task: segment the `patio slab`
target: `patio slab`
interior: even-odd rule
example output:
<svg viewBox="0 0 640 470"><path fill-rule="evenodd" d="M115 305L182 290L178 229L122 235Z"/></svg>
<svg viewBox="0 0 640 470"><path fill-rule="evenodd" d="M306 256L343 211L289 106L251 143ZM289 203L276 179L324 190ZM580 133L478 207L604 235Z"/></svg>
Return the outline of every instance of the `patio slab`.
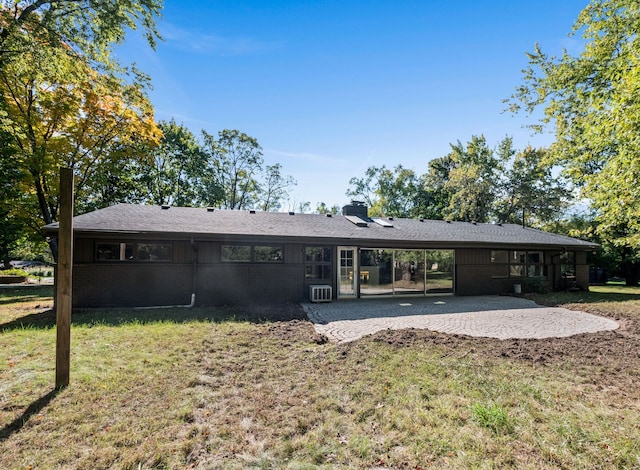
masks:
<svg viewBox="0 0 640 470"><path fill-rule="evenodd" d="M443 296L436 297L367 299L302 304L303 308L314 325L316 332L335 342L347 342L388 329L394 330L411 328L432 330L445 333L502 339L562 337L617 329L619 325L613 320L583 312L554 307L541 306L528 299L506 296Z"/></svg>

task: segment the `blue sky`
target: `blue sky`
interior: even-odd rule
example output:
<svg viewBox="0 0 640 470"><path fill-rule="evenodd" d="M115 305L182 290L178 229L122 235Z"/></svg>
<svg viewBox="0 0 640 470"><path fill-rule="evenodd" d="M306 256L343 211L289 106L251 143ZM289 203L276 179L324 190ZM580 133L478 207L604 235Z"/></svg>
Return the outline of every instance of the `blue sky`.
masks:
<svg viewBox="0 0 640 470"><path fill-rule="evenodd" d="M367 167L404 165L420 174L426 172L428 161L448 154L452 142L469 140L472 135L484 135L492 148L505 136L513 136L517 148L547 145L552 139L547 135L532 136L523 126L526 116L510 116L502 103L522 81L522 70L527 65L526 54L538 41L545 52L560 55L564 47L574 54L580 46L579 39L567 37L571 27L587 0L405 1L235 1L167 0L158 28L165 39L154 52L135 34L116 52L123 62L134 62L151 77L154 88L150 94L159 121L174 118L197 134L202 129L214 134L223 129L237 129L259 139L267 164L279 163L298 181L284 210L294 209L301 202L345 205L349 178L363 176Z"/></svg>

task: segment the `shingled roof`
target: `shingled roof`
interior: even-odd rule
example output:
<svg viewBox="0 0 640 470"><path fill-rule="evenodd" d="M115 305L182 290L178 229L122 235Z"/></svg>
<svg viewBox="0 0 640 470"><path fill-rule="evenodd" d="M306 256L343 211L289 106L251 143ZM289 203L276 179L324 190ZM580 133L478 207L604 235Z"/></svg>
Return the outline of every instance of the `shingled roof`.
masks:
<svg viewBox="0 0 640 470"><path fill-rule="evenodd" d="M192 236L210 239L251 239L266 237L292 241L297 240L344 244L352 243L362 245L368 242L376 246L387 243L390 247L404 244L417 247L496 246L551 248L578 250L594 250L597 244L513 224L488 224L409 219L403 218L367 219L358 224L341 215L328 216L315 214L302 214L240 210L223 210L215 209L119 204L74 217L74 233L79 234L90 234L107 236L118 234L142 234L172 237ZM44 227L48 231L57 232L57 222Z"/></svg>

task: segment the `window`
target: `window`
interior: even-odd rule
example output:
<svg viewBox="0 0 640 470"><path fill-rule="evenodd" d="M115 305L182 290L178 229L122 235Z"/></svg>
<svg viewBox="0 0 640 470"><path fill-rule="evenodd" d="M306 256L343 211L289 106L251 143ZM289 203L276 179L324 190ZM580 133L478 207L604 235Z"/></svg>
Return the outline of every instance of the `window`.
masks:
<svg viewBox="0 0 640 470"><path fill-rule="evenodd" d="M116 242L112 243L96 243L96 261L116 261L133 260L133 244L127 243L119 243Z"/></svg>
<svg viewBox="0 0 640 470"><path fill-rule="evenodd" d="M247 245L223 245L222 248L221 257L222 261L227 262L251 262L251 247Z"/></svg>
<svg viewBox="0 0 640 470"><path fill-rule="evenodd" d="M331 265L331 256L332 252L331 248L325 247L305 247L305 279L314 280L329 280L332 278Z"/></svg>
<svg viewBox="0 0 640 470"><path fill-rule="evenodd" d="M254 258L255 262L266 263L283 262L283 248L280 246L254 246Z"/></svg>
<svg viewBox="0 0 640 470"><path fill-rule="evenodd" d="M142 261L171 261L171 244L163 243L137 243L136 248L137 260Z"/></svg>
<svg viewBox="0 0 640 470"><path fill-rule="evenodd" d="M493 275L494 278L501 277L536 277L544 275L544 255L542 251L517 251L497 250L491 252L491 262L494 266Z"/></svg>
<svg viewBox="0 0 640 470"><path fill-rule="evenodd" d="M173 248L171 243L136 243L114 242L98 242L95 246L95 260L100 262L115 261L172 261L172 256Z"/></svg>
<svg viewBox="0 0 640 470"><path fill-rule="evenodd" d="M223 245L221 252L221 260L225 262L250 263L250 262L261 263L283 263L283 246L259 245L255 246L247 245Z"/></svg>

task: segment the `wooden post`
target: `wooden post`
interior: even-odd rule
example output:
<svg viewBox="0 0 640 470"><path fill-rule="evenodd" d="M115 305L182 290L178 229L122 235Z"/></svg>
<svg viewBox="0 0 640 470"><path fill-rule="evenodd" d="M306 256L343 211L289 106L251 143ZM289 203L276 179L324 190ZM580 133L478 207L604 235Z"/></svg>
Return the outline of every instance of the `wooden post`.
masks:
<svg viewBox="0 0 640 470"><path fill-rule="evenodd" d="M59 249L56 273L56 327L57 331L56 354L56 378L55 385L56 389L68 386L70 371L70 332L72 301L72 275L73 253L73 201L74 197L73 180L73 168L60 168L60 206L58 240Z"/></svg>

